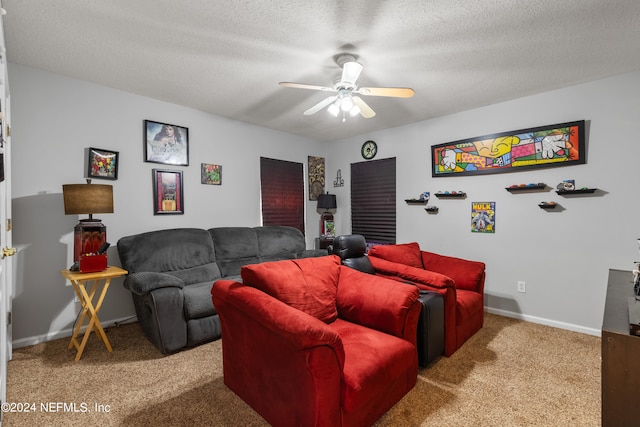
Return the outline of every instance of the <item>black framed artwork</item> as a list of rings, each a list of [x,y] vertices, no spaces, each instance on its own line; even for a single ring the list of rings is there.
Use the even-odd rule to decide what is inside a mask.
[[[221,165],[201,163],[201,183],[211,185],[221,185],[221,176],[222,172],[221,169]]]
[[[175,214],[184,214],[183,181],[183,175],[182,171],[170,170],[153,169],[153,200],[154,215]]]
[[[87,159],[87,178],[92,178],[116,180],[118,175],[119,158],[119,153],[116,151],[90,147],[87,150],[88,154]]]
[[[144,153],[146,162],[180,166],[189,166],[189,139],[188,128],[170,124],[144,120]]]
[[[585,121],[582,120],[481,136],[437,145],[431,146],[432,164],[432,177],[459,176],[512,172],[542,168],[582,164],[586,163]]]

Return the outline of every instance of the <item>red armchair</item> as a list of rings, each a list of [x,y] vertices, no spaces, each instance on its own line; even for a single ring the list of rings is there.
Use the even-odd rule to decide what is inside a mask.
[[[228,280],[218,280],[211,289],[212,299],[220,317],[222,328],[223,370],[225,384],[273,426],[367,426],[372,424],[406,394],[416,384],[418,367],[416,344],[417,321],[420,309],[418,288],[387,279],[367,274],[341,265],[336,255],[326,257],[270,262],[245,266],[241,272],[243,284]]]
[[[417,242],[405,244],[373,246],[369,251],[369,259],[377,274],[397,280],[414,283],[422,289],[436,291],[443,295],[444,301],[445,346],[444,355],[449,357],[483,326],[484,314],[484,297],[485,263],[446,256],[420,250]]]

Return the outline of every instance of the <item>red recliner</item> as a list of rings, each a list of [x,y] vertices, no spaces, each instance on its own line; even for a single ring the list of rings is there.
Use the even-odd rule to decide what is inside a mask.
[[[438,292],[444,296],[445,356],[450,356],[483,326],[484,314],[484,297],[485,263],[447,256],[420,250],[418,243],[413,243],[390,245],[375,245],[368,252],[370,261],[377,274],[397,280],[416,284],[420,288]]]
[[[224,383],[273,426],[370,426],[415,386],[418,369],[416,342],[417,322],[420,310],[418,288],[342,266],[337,255],[324,257],[270,262],[245,266],[241,272],[243,283],[226,280],[215,281],[211,291],[213,303],[221,319]]]

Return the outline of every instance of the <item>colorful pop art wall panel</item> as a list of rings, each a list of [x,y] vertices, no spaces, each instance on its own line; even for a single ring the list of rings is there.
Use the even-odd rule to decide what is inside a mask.
[[[562,166],[584,164],[586,159],[585,146],[585,120],[488,135],[432,146],[432,177],[512,172],[543,167]]]

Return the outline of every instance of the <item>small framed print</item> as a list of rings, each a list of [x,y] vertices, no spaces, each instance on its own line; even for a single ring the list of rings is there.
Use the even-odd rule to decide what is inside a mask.
[[[118,175],[119,158],[118,160],[119,153],[116,151],[102,149],[90,147],[88,148],[87,169],[87,178],[92,178],[116,180]]]
[[[201,166],[201,183],[211,185],[221,185],[221,165],[202,163]]]
[[[335,224],[333,220],[325,220],[324,223],[324,228],[325,232],[323,237],[328,238],[334,238],[335,236]]]
[[[153,169],[153,175],[154,215],[175,214],[184,214],[183,185],[183,175],[182,171],[168,170]]]
[[[188,149],[188,128],[169,124],[145,120],[144,123],[144,140],[145,162],[157,163],[180,166],[189,166]]]

